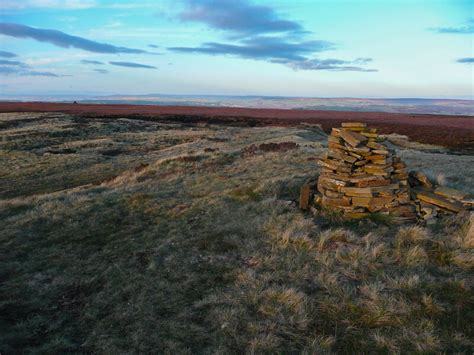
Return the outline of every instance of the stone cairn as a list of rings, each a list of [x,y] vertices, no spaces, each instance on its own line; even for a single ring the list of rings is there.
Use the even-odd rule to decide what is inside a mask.
[[[398,157],[383,144],[378,143],[378,135],[375,128],[367,128],[366,123],[342,123],[342,128],[333,128],[328,140],[328,150],[320,158],[318,163],[321,167],[321,173],[318,180],[317,189],[320,194],[318,203],[323,206],[342,211],[346,217],[353,218],[367,217],[371,213],[384,211],[395,214],[406,219],[416,219],[416,209],[410,198],[407,167]]]
[[[368,128],[365,123],[342,123],[341,128],[333,128],[328,138],[328,149],[318,160],[321,170],[317,183],[313,182],[302,186],[300,198],[300,208],[307,209],[310,203],[310,196],[314,194],[314,205],[341,212],[346,217],[351,219],[368,217],[372,213],[381,213],[396,216],[399,221],[413,221],[435,217],[440,212],[457,213],[473,207],[473,200],[466,200],[467,194],[460,191],[442,187],[435,187],[424,174],[417,172],[408,172],[407,167],[396,155],[394,151],[380,143],[381,139],[374,128]],[[311,191],[315,186],[318,191]]]

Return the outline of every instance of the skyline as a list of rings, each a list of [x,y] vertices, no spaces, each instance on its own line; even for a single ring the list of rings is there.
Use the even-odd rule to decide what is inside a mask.
[[[138,95],[152,93],[192,95],[247,95],[325,97],[412,97],[473,99],[474,27],[473,1],[322,1],[181,0],[177,2],[163,0],[158,5],[151,1],[29,0],[24,2],[6,1],[1,3],[0,40],[0,91],[5,95],[99,95],[122,94]]]

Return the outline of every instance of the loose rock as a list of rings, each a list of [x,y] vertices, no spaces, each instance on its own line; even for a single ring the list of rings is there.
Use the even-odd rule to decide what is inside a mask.
[[[375,129],[367,127],[364,123],[350,122],[342,124],[340,128],[333,128],[328,138],[328,151],[319,157],[318,164],[322,169],[313,192],[307,185],[301,188],[300,207],[306,210],[310,204],[339,211],[349,218],[364,218],[375,212],[387,214],[398,217],[402,221],[425,221],[431,224],[440,213],[458,213],[474,207],[473,200],[469,198],[469,193],[445,187],[436,187],[424,173],[416,171],[408,172],[406,164],[390,149],[381,143]],[[308,201],[311,195],[315,195],[313,199]]]

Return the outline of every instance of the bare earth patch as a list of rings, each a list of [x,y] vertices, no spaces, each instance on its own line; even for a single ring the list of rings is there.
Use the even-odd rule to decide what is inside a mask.
[[[468,215],[448,218],[426,228],[414,225],[393,225],[388,221],[367,220],[352,222],[316,218],[299,210],[295,204],[301,183],[320,174],[315,158],[326,149],[327,135],[316,127],[243,127],[208,124],[169,123],[150,120],[87,117],[64,113],[5,113],[0,115],[0,305],[0,352],[176,353],[305,352],[309,353],[388,352],[469,353],[473,351],[474,289],[472,240],[466,236]],[[449,150],[403,144],[393,146],[411,169],[425,171],[449,186],[474,191],[474,167],[472,154],[451,154]]]

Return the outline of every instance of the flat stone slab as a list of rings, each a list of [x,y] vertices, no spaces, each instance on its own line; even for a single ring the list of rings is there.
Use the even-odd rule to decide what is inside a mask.
[[[353,147],[356,147],[362,143],[367,142],[368,138],[362,135],[352,131],[345,130],[341,130],[340,135],[343,140]]]
[[[427,191],[421,191],[417,190],[416,193],[416,197],[420,200],[436,206],[444,208],[450,211],[457,212],[461,212],[465,210],[465,207],[460,203],[451,201],[444,197]]]
[[[447,187],[439,187],[435,189],[434,193],[445,197],[450,198],[457,200],[462,200],[468,196],[469,194],[468,192],[462,191],[455,189]]]
[[[303,210],[307,210],[309,206],[309,202],[311,187],[309,184],[306,184],[301,187],[300,191],[299,208]]]
[[[366,123],[358,122],[345,122],[341,123],[341,125],[344,129],[345,128],[358,127],[363,128],[367,127],[367,125]]]

